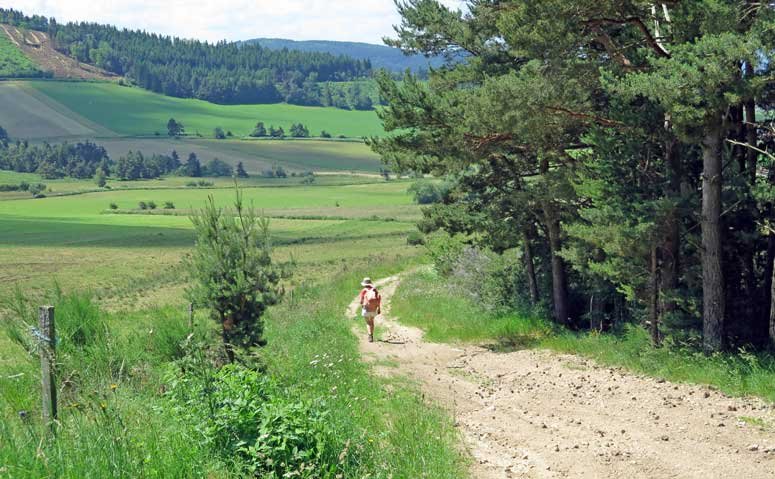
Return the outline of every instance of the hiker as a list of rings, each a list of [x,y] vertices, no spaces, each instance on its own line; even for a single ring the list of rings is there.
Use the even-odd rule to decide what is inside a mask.
[[[362,316],[365,320],[367,325],[368,335],[369,342],[374,342],[374,327],[375,317],[379,314],[381,314],[381,296],[370,278],[365,277],[360,285],[364,287],[360,293],[359,300],[362,310]]]

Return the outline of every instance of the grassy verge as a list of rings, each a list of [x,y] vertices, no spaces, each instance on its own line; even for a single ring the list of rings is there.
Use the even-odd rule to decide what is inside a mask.
[[[39,365],[34,355],[29,355],[19,344],[8,344],[0,355],[0,478],[167,477],[228,477],[228,470],[221,458],[194,442],[186,425],[168,414],[168,402],[161,393],[164,387],[162,375],[165,365],[181,355],[177,344],[187,335],[185,314],[169,308],[157,308],[141,312],[110,315],[100,311],[86,296],[70,295],[56,300],[59,343],[57,360],[59,372],[59,424],[56,435],[47,434],[40,422]]]
[[[14,343],[0,350],[0,478],[55,477],[70,478],[93,477],[241,477],[247,472],[239,457],[226,455],[215,445],[202,441],[202,433],[188,417],[176,414],[165,392],[175,389],[170,371],[180,370],[176,363],[186,352],[180,345],[188,333],[184,308],[158,308],[107,314],[83,296],[73,295],[53,300],[57,305],[57,328],[62,338],[58,360],[61,366],[60,426],[56,438],[46,435],[39,421],[38,376],[36,358]],[[339,458],[335,471],[318,471],[298,477],[385,478],[465,478],[465,462],[457,446],[458,437],[449,417],[443,411],[425,403],[417,391],[402,383],[375,378],[360,360],[351,322],[344,317],[344,309],[358,291],[358,280],[367,273],[377,277],[401,270],[413,261],[412,255],[357,258],[329,270],[325,283],[301,285],[266,317],[268,346],[260,352],[266,374],[281,391],[276,411],[295,404],[311,405],[326,420],[326,449]],[[198,314],[195,335],[217,345],[214,327],[204,314]]]
[[[340,438],[360,438],[352,445],[360,450],[360,463],[345,473],[345,477],[461,478],[466,476],[463,460],[456,445],[458,439],[450,418],[436,407],[426,404],[415,390],[400,382],[391,382],[390,387],[385,389],[385,380],[375,378],[369,372],[368,366],[361,362],[355,338],[352,333],[352,321],[344,318],[344,310],[359,290],[359,279],[367,275],[382,277],[402,270],[412,259],[382,258],[370,260],[357,260],[345,266],[325,285],[301,288],[281,307],[274,310],[267,324],[267,338],[270,344],[263,352],[270,370],[276,372],[284,384],[293,385],[298,394],[308,398],[325,397],[331,404],[331,420],[339,431]],[[383,266],[369,269],[368,264],[379,264]]]
[[[533,347],[586,356],[608,366],[622,366],[632,371],[673,381],[712,385],[730,395],[755,395],[775,402],[775,358],[765,354],[738,353],[709,356],[688,348],[668,347],[655,349],[650,346],[648,336],[643,329],[634,326],[616,334],[579,334],[558,330],[547,321],[535,314],[513,312],[505,314],[490,313],[459,294],[449,290],[443,279],[428,270],[424,270],[404,279],[392,301],[393,312],[402,322],[419,327],[426,331],[426,339],[433,341],[494,342],[505,348]]]

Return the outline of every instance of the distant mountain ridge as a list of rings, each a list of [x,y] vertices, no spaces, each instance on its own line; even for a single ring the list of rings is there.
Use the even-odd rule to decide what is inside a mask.
[[[414,71],[427,70],[429,66],[437,67],[444,63],[442,58],[427,58],[421,55],[406,56],[399,49],[382,45],[356,42],[347,42],[320,40],[300,41],[272,38],[258,38],[239,43],[250,44],[258,44],[263,47],[275,50],[286,48],[290,50],[298,50],[308,52],[316,52],[329,53],[335,55],[345,55],[360,60],[368,59],[375,69],[383,68],[395,72],[403,72],[408,68]]]

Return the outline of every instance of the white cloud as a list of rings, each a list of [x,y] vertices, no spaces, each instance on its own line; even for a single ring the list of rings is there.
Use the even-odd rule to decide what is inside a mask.
[[[242,40],[260,37],[275,37],[301,40],[316,39],[355,41],[381,43],[381,37],[393,35],[392,26],[400,21],[392,0],[227,0],[123,0],[15,0],[8,7],[30,14],[36,14],[54,17],[60,22],[75,21],[89,21],[177,36],[212,41],[225,40]],[[442,0],[448,6],[457,7],[463,2],[458,0]]]

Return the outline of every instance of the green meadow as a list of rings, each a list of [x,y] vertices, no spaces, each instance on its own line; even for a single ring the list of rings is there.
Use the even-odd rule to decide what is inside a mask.
[[[209,189],[190,188],[124,189],[37,199],[25,198],[0,201],[0,291],[8,292],[16,283],[41,293],[56,280],[64,287],[97,291],[103,296],[125,301],[128,293],[146,297],[167,296],[166,291],[177,291],[183,283],[179,269],[181,259],[194,242],[188,214],[203,206],[208,196],[212,196],[219,206],[228,207],[234,199],[234,191],[224,181],[221,187]],[[332,185],[267,187],[255,184],[243,190],[246,202],[272,219],[272,234],[279,258],[302,263],[308,277],[320,277],[333,263],[340,264],[367,251],[371,254],[413,250],[406,243],[406,235],[413,230],[419,211],[406,192],[409,183],[399,182],[340,184],[345,178],[331,177]],[[139,202],[155,202],[159,208],[154,211],[139,211]],[[174,203],[175,210],[162,210],[166,202]],[[118,211],[110,211],[111,203],[118,207]]]
[[[60,82],[52,81],[31,81],[30,86],[83,117],[120,135],[131,136],[152,136],[156,134],[166,135],[166,123],[171,117],[183,123],[187,134],[200,134],[206,137],[212,137],[214,127],[220,127],[238,137],[248,136],[258,121],[262,121],[267,125],[283,126],[287,133],[292,123],[303,123],[316,137],[323,129],[335,136],[341,135],[360,138],[382,134],[381,123],[373,111],[349,111],[333,108],[306,107],[283,104],[261,105],[218,105],[199,100],[174,98],[152,93],[138,88],[127,87],[112,83]]]
[[[5,33],[0,31],[0,78],[18,78],[35,76],[39,76],[41,73],[37,66],[28,58],[24,54],[16,45],[14,45]]]

